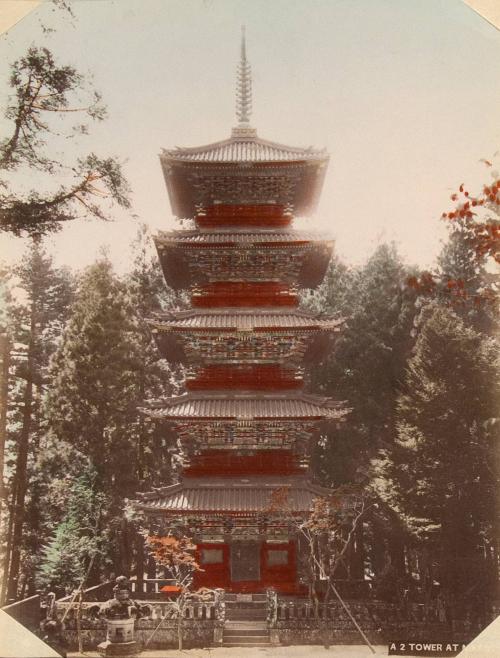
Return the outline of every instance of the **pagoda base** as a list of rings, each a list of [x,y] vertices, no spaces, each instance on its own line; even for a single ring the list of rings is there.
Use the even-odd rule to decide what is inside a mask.
[[[136,658],[141,652],[141,646],[137,641],[123,642],[111,642],[107,640],[98,645],[97,650],[100,656],[119,656],[127,658]]]

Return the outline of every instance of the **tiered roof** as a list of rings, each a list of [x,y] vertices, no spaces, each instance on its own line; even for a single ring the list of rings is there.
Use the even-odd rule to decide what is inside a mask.
[[[201,146],[163,150],[160,159],[173,211],[178,217],[191,218],[196,214],[200,207],[220,203],[273,203],[292,206],[297,215],[306,215],[315,209],[322,186],[328,160],[327,151],[310,148],[293,147],[260,138],[249,123],[251,108],[251,90],[249,69],[246,57],[240,61],[237,112],[239,122],[229,138]]]
[[[182,396],[165,399],[142,411],[152,418],[172,420],[191,418],[198,420],[223,420],[227,419],[242,420],[249,420],[282,419],[286,420],[303,419],[316,419],[321,420],[341,418],[346,413],[342,403],[318,396],[303,394],[290,393],[286,395],[249,393],[241,394],[188,393]]]
[[[142,510],[182,513],[214,512],[241,515],[272,512],[274,493],[279,491],[281,499],[282,491],[286,510],[293,513],[310,512],[314,498],[331,495],[331,491],[314,485],[306,478],[301,476],[287,477],[256,477],[241,478],[183,478],[181,483],[167,487],[160,488],[153,492],[141,494],[137,507]]]
[[[200,206],[209,205],[216,201],[224,203],[274,203],[291,205],[297,215],[308,215],[316,208],[326,171],[328,156],[325,152],[309,149],[290,149],[282,145],[251,137],[244,141],[233,135],[229,139],[199,148],[163,151],[160,158],[173,211],[179,218],[192,218]],[[260,186],[255,186],[255,178],[260,178]]]
[[[296,310],[290,311],[266,310],[237,311],[233,309],[225,311],[219,309],[211,310],[204,310],[190,309],[177,312],[165,313],[150,321],[150,326],[163,331],[241,331],[245,332],[256,331],[296,330],[305,331],[331,331],[338,332],[345,321],[343,318],[326,318],[303,311]]]
[[[252,136],[241,136],[234,131],[230,138],[198,147],[178,147],[169,150],[163,149],[161,155],[161,160],[170,166],[175,162],[229,164],[274,163],[322,163],[328,161],[328,155],[325,149],[318,150],[311,147],[293,147]]]
[[[308,360],[318,359],[344,325],[344,318],[326,318],[297,310],[257,309],[239,311],[235,309],[193,309],[175,313],[159,315],[149,322],[161,353],[173,363],[203,361],[220,362],[299,362],[307,355]],[[290,336],[285,342],[279,340],[280,336]],[[226,342],[220,338],[226,336]],[[231,346],[227,341],[231,337]]]
[[[162,232],[154,239],[167,284],[175,289],[182,289],[202,282],[222,280],[270,280],[277,279],[297,284],[303,287],[314,287],[320,283],[324,276],[332,254],[333,242],[324,235],[297,231],[268,231],[264,230],[242,231],[201,231],[186,231]]]
[[[256,245],[260,247],[272,247],[277,246],[286,247],[320,242],[324,244],[333,246],[333,242],[327,234],[309,231],[287,230],[262,230],[243,231],[220,230],[216,231],[187,230],[166,232],[161,230],[155,238],[155,242],[159,248],[166,246],[203,248],[207,246],[224,248],[225,247],[246,247]]]

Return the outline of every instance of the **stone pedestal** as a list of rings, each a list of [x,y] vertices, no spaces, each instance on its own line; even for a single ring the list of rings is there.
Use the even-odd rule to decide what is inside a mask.
[[[223,624],[221,625],[216,625],[214,629],[214,637],[213,639],[214,645],[222,645],[223,639],[223,634],[224,628]]]
[[[127,618],[123,619],[107,619],[107,637],[106,641],[98,645],[97,649],[100,655],[105,656],[122,656],[132,658],[139,655],[141,648],[139,644],[134,638],[134,618]]]
[[[269,634],[270,644],[273,646],[280,646],[279,632],[277,628],[273,628],[269,629]]]
[[[131,617],[123,619],[107,619],[107,636],[106,640],[112,643],[129,643],[134,640],[134,618]]]

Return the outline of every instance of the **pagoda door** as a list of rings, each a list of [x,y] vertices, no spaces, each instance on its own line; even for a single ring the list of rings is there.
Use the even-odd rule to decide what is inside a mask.
[[[234,541],[231,545],[231,579],[233,582],[250,581],[260,581],[260,546],[258,542],[254,541]]]

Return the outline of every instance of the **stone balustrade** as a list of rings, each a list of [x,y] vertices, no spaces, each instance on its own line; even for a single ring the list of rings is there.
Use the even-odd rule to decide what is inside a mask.
[[[183,619],[224,621],[224,609],[218,601],[212,600],[207,602],[203,601],[189,602],[185,604],[183,612]],[[140,621],[152,620],[157,621],[177,618],[179,609],[175,601],[140,601],[141,614]],[[105,626],[105,621],[99,616],[100,604],[96,602],[83,602],[81,608],[81,620],[82,626],[87,624],[91,627]],[[57,615],[60,620],[64,619],[65,626],[76,624],[79,605],[68,602],[57,602]]]
[[[321,602],[315,603],[309,599],[282,599],[280,596],[277,601],[276,612],[275,617],[277,622],[300,620],[333,620],[338,621],[349,618],[339,601],[331,601],[327,603]],[[367,618],[378,623],[382,618],[393,614],[393,606],[381,604],[378,606],[372,602],[368,604],[357,602],[349,602],[349,607],[353,613],[364,618]]]
[[[189,648],[218,644],[222,639],[222,630],[225,619],[224,591],[216,590],[209,600],[189,601],[183,605],[182,634],[184,647]],[[151,649],[174,648],[178,643],[179,609],[176,599],[164,601],[154,600],[139,600],[141,617],[135,622],[135,633],[137,641]],[[79,634],[85,650],[92,650],[106,638],[106,619],[100,615],[100,603],[92,601],[82,602],[80,611],[78,604],[67,601],[58,601],[56,605],[56,614],[62,625],[61,635],[68,647],[75,649],[78,645]]]

